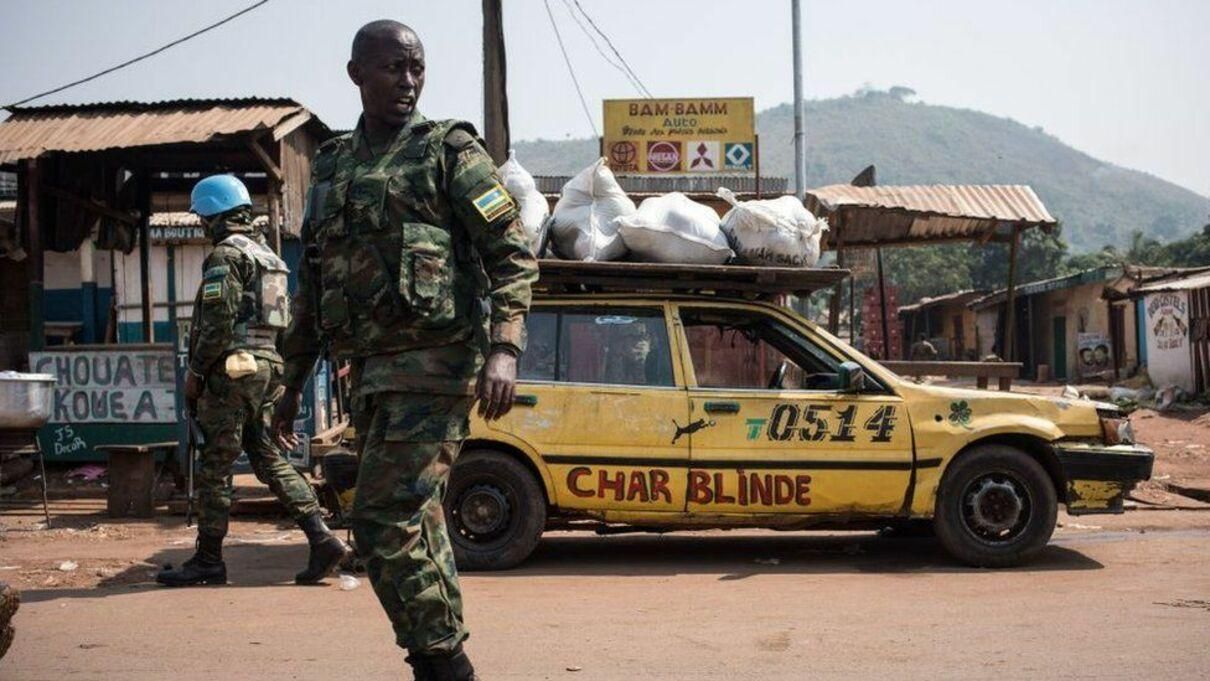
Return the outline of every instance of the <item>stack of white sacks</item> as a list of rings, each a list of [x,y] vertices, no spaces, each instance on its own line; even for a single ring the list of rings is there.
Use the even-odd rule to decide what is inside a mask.
[[[720,220],[715,210],[676,192],[647,198],[638,207],[629,199],[602,158],[572,178],[564,186],[552,213],[548,217],[546,199],[537,191],[533,178],[511,155],[500,171],[503,184],[519,203],[521,218],[536,252],[549,228],[551,253],[559,258],[589,261],[629,261],[692,264],[735,264],[789,267],[813,267],[819,259],[821,234],[828,229],[826,220],[816,218],[795,197],[785,196],[768,200],[738,201],[732,191],[721,187],[716,194],[733,206]]]

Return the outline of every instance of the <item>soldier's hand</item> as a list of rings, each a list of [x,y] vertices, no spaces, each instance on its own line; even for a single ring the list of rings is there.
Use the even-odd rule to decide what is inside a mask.
[[[293,450],[299,445],[299,439],[294,430],[294,423],[300,410],[301,393],[297,390],[286,388],[284,394],[277,402],[271,420],[271,435],[278,444],[287,450]]]
[[[517,358],[506,350],[497,349],[491,352],[479,377],[475,395],[479,401],[478,414],[489,421],[502,417],[511,410],[515,394],[515,386],[517,371]]]

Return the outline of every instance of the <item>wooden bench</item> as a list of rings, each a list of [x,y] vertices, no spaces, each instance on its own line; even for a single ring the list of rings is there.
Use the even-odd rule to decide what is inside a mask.
[[[116,444],[98,445],[94,449],[108,454],[108,471],[109,485],[107,493],[107,512],[110,517],[128,517],[149,518],[154,516],[155,460],[157,452],[166,451],[170,457],[176,450],[179,444],[174,441],[140,444]]]
[[[976,377],[978,389],[987,389],[990,378],[997,378],[1000,391],[1010,391],[1012,379],[1019,376],[1023,364],[1014,362],[941,361],[884,361],[880,364],[898,375],[920,377],[929,376],[964,377]]]

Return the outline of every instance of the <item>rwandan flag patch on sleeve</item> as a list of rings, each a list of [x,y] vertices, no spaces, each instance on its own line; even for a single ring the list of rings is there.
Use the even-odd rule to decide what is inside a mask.
[[[475,198],[473,202],[477,210],[487,222],[492,222],[508,212],[513,206],[512,199],[499,184],[494,184],[491,188]]]
[[[203,301],[221,300],[222,296],[222,282],[210,282],[204,284],[202,297]]]

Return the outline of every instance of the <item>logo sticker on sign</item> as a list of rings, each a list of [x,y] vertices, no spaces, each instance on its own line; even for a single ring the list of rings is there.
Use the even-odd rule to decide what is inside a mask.
[[[649,141],[647,145],[647,170],[651,172],[675,172],[681,170],[681,141]]]
[[[627,141],[621,141],[611,144],[609,150],[609,161],[611,169],[615,172],[631,172],[639,170],[638,161],[638,150],[634,143]]]
[[[726,170],[751,170],[753,162],[752,144],[748,143],[726,143],[724,157]]]
[[[720,152],[720,141],[690,141],[685,144],[689,152],[689,172],[715,172],[720,170],[719,156]]]

